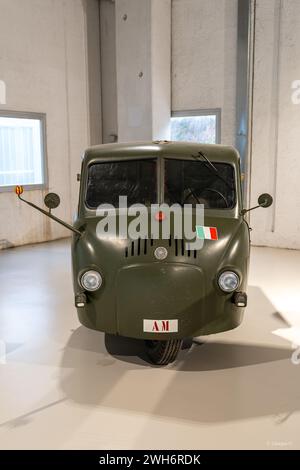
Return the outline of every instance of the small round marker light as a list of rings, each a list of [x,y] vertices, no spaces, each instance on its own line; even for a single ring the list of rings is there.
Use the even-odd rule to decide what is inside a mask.
[[[155,215],[155,220],[161,222],[164,220],[165,220],[166,216],[164,212],[162,211],[158,211]]]

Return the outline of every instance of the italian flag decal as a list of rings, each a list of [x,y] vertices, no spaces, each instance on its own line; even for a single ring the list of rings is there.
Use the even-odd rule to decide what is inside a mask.
[[[197,238],[202,239],[218,240],[218,235],[217,228],[215,227],[200,226],[196,226],[196,228]]]

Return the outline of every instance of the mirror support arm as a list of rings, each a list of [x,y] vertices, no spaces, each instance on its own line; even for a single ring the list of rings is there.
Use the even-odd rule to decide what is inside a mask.
[[[66,228],[72,231],[77,234],[77,235],[82,236],[82,232],[80,232],[80,231],[69,224],[63,221],[45,210],[30,202],[24,199],[18,193],[18,198],[30,206],[36,209],[53,220],[60,224]]]
[[[250,211],[251,211],[260,207],[262,206],[260,205],[258,205],[251,208],[247,209],[242,209],[241,214],[242,215],[243,215],[249,212]]]

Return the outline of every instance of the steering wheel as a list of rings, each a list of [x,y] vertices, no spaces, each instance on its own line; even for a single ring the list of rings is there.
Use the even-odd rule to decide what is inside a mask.
[[[201,203],[196,193],[192,190],[190,190],[186,195],[184,199],[183,204],[185,204],[187,199],[191,196],[195,199],[198,204],[202,204]]]
[[[215,193],[225,202],[226,208],[230,207],[229,206],[228,202],[224,195],[219,191],[215,189],[211,188],[205,188],[197,195],[195,192],[195,191],[190,190],[189,192],[184,199],[184,203],[185,203],[187,199],[191,196],[195,197],[193,198],[199,203],[197,204],[201,204],[199,198],[203,192],[208,191]]]

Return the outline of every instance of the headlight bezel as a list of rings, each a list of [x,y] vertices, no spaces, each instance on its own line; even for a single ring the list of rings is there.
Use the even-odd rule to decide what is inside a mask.
[[[103,276],[99,270],[94,268],[89,268],[80,272],[78,279],[81,288],[90,293],[92,293],[96,292],[102,287],[103,283]],[[97,279],[98,277],[98,282],[97,287],[93,288],[87,287],[84,283],[84,277],[88,275],[89,274],[96,275]]]
[[[231,294],[236,291],[239,287],[241,283],[241,277],[238,272],[232,269],[226,269],[224,270],[218,274],[217,280],[217,284],[220,290],[225,294]],[[225,288],[224,282],[224,278],[227,274],[227,276],[232,276],[236,279],[236,284],[234,288]]]

